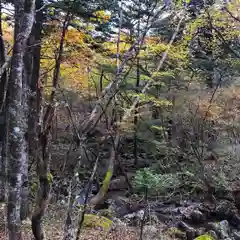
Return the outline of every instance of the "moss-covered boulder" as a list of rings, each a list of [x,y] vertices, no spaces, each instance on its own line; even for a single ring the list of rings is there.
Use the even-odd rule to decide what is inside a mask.
[[[100,216],[92,214],[86,214],[85,213],[84,218],[83,226],[87,228],[99,228],[99,227],[106,231],[110,230],[113,224],[113,222],[109,219],[103,216]]]
[[[167,230],[167,234],[173,238],[178,237],[176,238],[185,239],[186,237],[186,233],[175,227],[172,227]]]

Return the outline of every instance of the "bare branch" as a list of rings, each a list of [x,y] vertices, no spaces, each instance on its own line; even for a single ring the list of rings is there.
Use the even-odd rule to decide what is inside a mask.
[[[180,29],[181,23],[182,23],[184,19],[184,15],[179,21],[179,22],[173,35],[168,45],[166,50],[163,55],[158,65],[156,70],[157,72],[161,69],[164,62],[173,43]],[[141,97],[137,96],[131,107],[125,114],[123,117],[123,121],[127,119],[129,117],[132,112],[136,107],[140,100],[140,98]],[[142,94],[146,93],[147,90],[151,87],[154,82],[154,80],[152,80],[148,82],[142,90],[141,92]]]
[[[226,7],[224,8],[229,15],[235,20],[239,22],[240,22],[240,18],[236,16],[234,16],[232,12]]]

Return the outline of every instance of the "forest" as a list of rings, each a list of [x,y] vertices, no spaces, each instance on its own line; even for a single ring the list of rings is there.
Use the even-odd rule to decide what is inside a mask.
[[[172,240],[176,239],[197,240],[240,240],[240,0],[234,0],[37,0],[0,0],[0,240],[106,240]]]

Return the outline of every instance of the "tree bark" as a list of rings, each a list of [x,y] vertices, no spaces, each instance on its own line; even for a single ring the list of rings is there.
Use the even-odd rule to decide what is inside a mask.
[[[114,140],[113,146],[112,146],[109,160],[108,165],[107,171],[105,175],[103,183],[98,193],[91,199],[90,198],[89,204],[95,206],[101,202],[104,198],[106,194],[108,191],[109,187],[113,174],[115,160],[117,156],[116,155],[118,154],[117,151],[120,140],[120,135],[118,131],[117,134]]]
[[[33,57],[31,52],[31,48],[29,47],[30,43],[30,41],[28,41],[28,46],[26,49],[24,57],[24,66],[23,77],[24,79],[22,87],[23,87],[23,98],[22,103],[23,101],[23,107],[24,117],[26,120],[28,125],[29,122],[28,117],[30,116],[29,112],[29,108],[30,108],[28,100],[29,100],[30,92],[29,86],[31,81],[32,69],[32,59]],[[23,163],[25,167],[22,170],[22,179],[21,200],[21,207],[20,214],[21,220],[22,220],[26,219],[29,213],[29,200],[28,195],[29,197],[28,184],[28,175],[29,155],[29,141],[27,142],[23,142],[25,143],[25,147],[27,154],[26,161],[27,162]],[[29,135],[28,133],[28,137],[27,141],[29,139]],[[29,127],[26,128],[29,129]]]
[[[28,161],[28,153],[26,148],[27,144],[27,128],[26,105],[25,101],[27,92],[26,94],[24,87],[26,83],[23,77],[24,63],[23,59],[27,43],[34,21],[34,16],[35,4],[34,0],[19,0],[15,2],[15,20],[14,43],[12,58],[9,87],[9,102],[7,109],[9,116],[9,153],[8,151],[9,159],[9,185],[8,208],[8,220],[9,240],[16,240],[21,239],[21,231],[20,227],[21,223],[20,218],[21,194],[23,179],[23,173],[25,172],[26,164]]]
[[[33,214],[32,219],[32,231],[34,236],[36,240],[44,240],[45,236],[44,231],[42,227],[42,219],[45,213],[46,209],[48,205],[49,198],[51,187],[51,181],[48,176],[49,170],[49,164],[51,157],[51,141],[49,132],[48,131],[45,133],[41,134],[40,141],[41,146],[42,144],[42,153],[40,157],[39,155],[38,162],[37,171],[39,178],[39,190],[38,192],[36,208]]]
[[[0,71],[0,113],[2,112],[4,104],[5,97],[6,91],[7,76],[6,69],[2,71]],[[2,25],[2,21],[0,17],[0,68],[1,70],[3,66],[4,65],[6,60],[5,53],[5,48],[3,39],[1,36],[3,36]],[[0,125],[0,135],[4,132],[3,125]],[[0,16],[1,14],[2,4],[0,0]]]
[[[2,72],[0,70],[0,124],[0,202],[2,202],[6,201],[6,190],[7,180],[6,182],[7,176],[7,153],[6,155],[7,147],[7,137],[8,121],[6,121],[7,116],[6,115],[6,111],[2,111],[5,107],[6,90],[7,86],[7,74],[6,70]],[[5,49],[4,42],[1,36],[2,36],[3,32],[2,31],[2,22],[0,17],[0,69],[4,65],[6,60],[5,55]],[[1,14],[2,6],[2,2],[0,0],[0,16]]]
[[[42,108],[40,99],[38,99],[38,105],[39,117],[37,129],[38,138],[38,142],[37,149],[41,149],[41,154],[37,154],[37,173],[39,180],[39,187],[36,207],[33,214],[32,219],[32,228],[33,234],[36,240],[41,240],[45,239],[44,232],[42,225],[42,219],[45,213],[48,204],[50,193],[52,181],[49,177],[49,166],[51,158],[51,151],[50,151],[52,139],[51,140],[52,122],[55,115],[55,111],[56,107],[54,103],[56,94],[56,90],[59,82],[60,69],[62,58],[64,42],[66,33],[70,18],[70,14],[67,12],[63,26],[60,42],[59,51],[56,60],[55,68],[53,76],[53,87],[52,91],[50,95],[50,102],[47,108],[44,116],[42,116],[41,109]],[[38,92],[41,94],[41,91]]]
[[[29,144],[29,156],[31,162],[36,160],[37,152],[36,153],[38,139],[37,132],[37,125],[39,121],[41,109],[42,99],[42,90],[39,77],[40,71],[40,64],[41,44],[42,33],[41,35],[43,20],[43,14],[41,10],[36,13],[36,19],[31,33],[30,42],[32,54],[34,56],[32,60],[32,71],[30,85],[29,109],[29,120],[28,124]],[[44,4],[42,0],[38,0],[40,1],[36,1],[36,9],[41,9]]]

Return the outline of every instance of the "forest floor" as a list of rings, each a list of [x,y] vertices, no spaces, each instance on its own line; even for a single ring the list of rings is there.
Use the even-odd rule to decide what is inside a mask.
[[[124,226],[118,226],[106,231],[99,228],[83,228],[81,232],[80,239],[83,240],[92,240],[90,239],[99,240],[138,240],[140,235],[140,231],[138,227]],[[46,240],[62,240],[64,231],[63,230],[64,221],[63,217],[64,209],[56,209],[55,206],[50,206],[47,212],[43,222],[44,229]],[[157,238],[153,238],[145,232],[143,240],[165,240],[176,239],[171,237],[167,233],[163,233],[165,230],[162,225],[156,226],[155,225],[155,229],[157,229]],[[2,206],[0,209],[0,240],[8,240],[7,232],[6,217],[5,211]],[[30,218],[22,222],[22,240],[34,240],[32,233],[31,227],[31,223]]]

